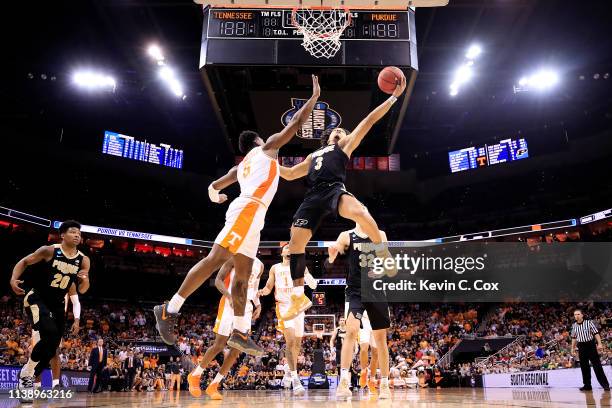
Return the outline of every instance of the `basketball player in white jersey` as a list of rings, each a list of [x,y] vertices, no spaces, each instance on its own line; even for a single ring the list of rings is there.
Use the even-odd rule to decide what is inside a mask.
[[[359,359],[361,369],[359,379],[359,386],[364,389],[366,384],[371,394],[377,394],[377,387],[376,374],[378,366],[378,353],[375,340],[373,335],[370,321],[366,310],[364,312],[361,321],[361,327],[359,330],[358,338],[359,350]],[[349,308],[349,303],[345,301],[345,310],[344,314],[345,318],[348,318]],[[371,357],[369,360],[368,355],[371,349]]]
[[[233,261],[231,257],[222,267],[215,279],[215,285],[222,295],[219,305],[217,316],[213,330],[216,335],[213,345],[207,350],[198,366],[188,375],[189,391],[195,397],[201,396],[201,390],[200,385],[202,372],[219,353],[223,352],[232,331],[234,314],[233,309],[232,284],[235,278],[235,271]],[[257,293],[261,276],[265,267],[259,259],[255,258],[250,276],[248,280],[247,303],[244,314],[249,321],[249,329],[252,320],[256,320],[260,315],[261,307]],[[219,372],[204,392],[213,400],[219,400],[223,398],[218,389],[220,383],[227,374],[236,361],[240,353],[236,348],[230,348],[229,353],[225,356]]]
[[[342,346],[341,367],[341,374],[336,394],[337,398],[346,398],[352,396],[349,389],[350,379],[350,366],[353,359],[353,350],[360,328],[369,328],[371,332],[367,330],[362,335],[374,338],[381,374],[380,390],[377,394],[374,380],[369,383],[370,395],[377,395],[381,399],[387,399],[391,398],[389,383],[389,351],[387,347],[387,330],[390,326],[390,317],[386,294],[370,292],[367,286],[362,285],[362,273],[366,273],[370,276],[371,261],[376,257],[375,248],[365,231],[359,223],[354,229],[340,233],[335,243],[328,248],[329,256],[329,262],[333,263],[339,253],[347,255],[348,266],[345,292],[347,315],[346,322],[347,332]],[[383,230],[378,232],[386,243],[387,237]],[[365,361],[361,360],[363,371],[367,363],[367,351]],[[376,373],[375,365],[371,370],[371,377],[375,377]]]
[[[272,266],[269,272],[269,276],[265,286],[257,293],[261,296],[268,296],[274,288],[276,303],[276,313],[278,321],[277,329],[282,332],[286,343],[286,353],[287,361],[289,366],[294,395],[301,396],[305,395],[305,390],[299,378],[297,371],[297,363],[298,357],[301,347],[302,338],[304,333],[304,322],[305,312],[301,312],[296,318],[285,322],[281,317],[291,305],[291,296],[293,292],[293,281],[291,278],[289,260],[289,247],[286,243],[281,250],[282,262]],[[316,289],[316,281],[306,268],[304,280],[312,289]]]
[[[279,149],[290,141],[310,116],[320,94],[317,76],[312,75],[313,89],[311,98],[295,113],[286,127],[278,133],[271,136],[264,142],[257,133],[250,131],[241,132],[239,143],[240,151],[246,155],[239,165],[232,168],[227,174],[213,182],[208,189],[210,200],[216,203],[224,203],[228,196],[219,192],[238,181],[241,193],[230,205],[226,214],[225,226],[217,237],[209,255],[200,261],[189,271],[177,293],[167,302],[154,308],[158,331],[164,342],[173,345],[176,341],[175,328],[179,311],[186,298],[190,295],[233,255],[235,268],[235,277],[232,288],[234,316],[233,331],[228,341],[228,345],[248,354],[261,356],[263,349],[248,338],[249,322],[244,313],[246,302],[247,282],[257,251],[267,209],[276,193],[279,177],[279,165],[277,159]]]

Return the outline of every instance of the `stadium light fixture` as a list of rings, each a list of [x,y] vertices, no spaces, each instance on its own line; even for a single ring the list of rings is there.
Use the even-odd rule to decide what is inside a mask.
[[[152,44],[148,47],[147,51],[149,55],[159,63],[160,61],[163,62],[165,58],[164,57],[161,48],[156,44]]]
[[[116,88],[116,80],[112,76],[101,73],[90,71],[78,71],[73,74],[73,82],[78,86],[82,88],[93,90],[98,89],[110,89],[114,91]]]
[[[167,84],[170,90],[175,96],[185,99],[184,96],[185,96],[183,87],[181,83],[178,78],[177,78],[173,69],[166,66],[160,67],[159,74],[160,78]]]
[[[482,54],[482,49],[480,45],[476,44],[472,44],[468,49],[466,52],[465,57],[470,60],[473,60],[480,56],[481,52]]]
[[[519,79],[518,84],[514,86],[514,91],[515,93],[533,90],[540,91],[546,91],[556,86],[560,80],[559,74],[555,71],[551,69],[541,69],[528,76],[525,76]]]

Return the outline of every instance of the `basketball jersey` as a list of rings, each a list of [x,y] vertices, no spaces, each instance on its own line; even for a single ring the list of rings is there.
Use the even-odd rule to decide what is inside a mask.
[[[247,300],[253,300],[258,289],[259,284],[260,276],[258,276],[261,269],[262,262],[259,259],[255,258],[253,262],[251,273],[249,276],[247,290]],[[225,278],[224,285],[230,294],[233,284],[235,276],[235,270],[233,267],[231,271]]]
[[[333,183],[337,182],[344,183],[346,178],[346,169],[349,158],[339,145],[333,144],[321,148],[311,154],[312,159],[309,168],[307,179],[310,186],[313,187],[321,183]]]
[[[292,290],[294,286],[290,271],[290,266],[280,263],[275,265],[274,271],[275,285],[275,298],[278,303],[289,303],[291,299]]]
[[[340,349],[342,348],[342,344],[346,336],[346,329],[342,329],[341,327],[337,327],[336,331],[337,330],[335,342],[335,347],[336,349]]]
[[[270,157],[264,153],[262,147],[259,146],[252,149],[239,164],[237,170],[238,181],[241,191],[240,197],[250,198],[262,203],[268,208],[277,190],[279,179],[279,172],[278,161]]]
[[[45,263],[42,271],[43,277],[35,285],[33,289],[49,307],[60,307],[64,305],[65,296],[68,292],[72,283],[76,281],[78,272],[81,268],[84,256],[83,252],[77,251],[76,255],[72,257],[68,257],[63,251],[60,244],[54,244],[54,249],[53,256],[49,262]]]
[[[369,237],[362,237],[357,234],[355,230],[350,230],[349,235],[350,239],[347,253],[348,259],[348,269],[346,281],[348,291],[351,289],[357,290],[361,289],[362,270],[372,263],[375,257],[375,254],[372,242]]]

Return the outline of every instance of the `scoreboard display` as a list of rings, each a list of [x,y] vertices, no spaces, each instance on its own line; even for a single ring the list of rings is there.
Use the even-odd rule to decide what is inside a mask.
[[[208,21],[207,38],[223,38],[244,39],[248,38],[269,39],[301,39],[302,37],[292,23],[292,10],[249,9],[212,9],[208,15]],[[341,39],[346,40],[383,40],[410,41],[410,35],[408,21],[408,12],[392,11],[351,11],[351,23],[345,30]]]
[[[133,137],[109,131],[105,131],[102,152],[106,154],[136,160],[181,169],[183,165],[183,150],[177,149],[167,144],[156,144],[137,140]]]
[[[454,173],[476,168],[485,167],[502,163],[528,158],[528,149],[526,140],[522,138],[520,139],[507,139],[495,144],[478,147],[470,147],[454,151],[448,152],[450,171]]]
[[[200,67],[208,65],[250,65],[319,66],[323,65],[346,66],[383,66],[390,65],[417,69],[416,38],[415,29],[414,10],[358,10],[346,11],[350,16],[350,22],[340,38],[342,45],[338,53],[330,58],[314,58],[300,45],[304,37],[292,23],[292,10],[285,8],[222,8],[208,7],[203,9],[204,19],[200,63]]]

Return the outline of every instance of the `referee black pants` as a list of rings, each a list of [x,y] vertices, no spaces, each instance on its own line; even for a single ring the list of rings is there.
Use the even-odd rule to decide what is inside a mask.
[[[589,387],[591,386],[591,374],[589,362],[591,363],[597,379],[600,385],[605,388],[610,386],[606,377],[600,361],[599,355],[596,348],[596,344],[594,340],[587,342],[578,342],[578,351],[584,386]]]

